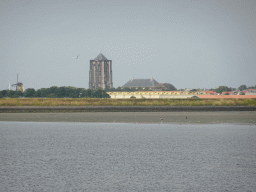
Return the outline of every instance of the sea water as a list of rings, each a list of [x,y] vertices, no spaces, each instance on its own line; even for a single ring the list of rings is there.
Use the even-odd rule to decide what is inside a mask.
[[[66,123],[58,122],[54,123],[16,122],[0,122],[0,191],[14,191],[21,192],[38,191],[53,192],[64,191],[150,191],[156,192],[165,191],[240,191],[255,191],[256,187],[256,125],[220,124],[151,124],[105,123]]]

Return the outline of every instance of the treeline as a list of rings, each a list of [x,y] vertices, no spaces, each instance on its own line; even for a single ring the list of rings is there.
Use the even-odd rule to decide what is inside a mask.
[[[255,89],[256,88],[256,84],[255,86],[247,87],[246,85],[242,85],[240,86],[236,89],[237,88],[233,88],[225,86],[220,86],[214,90],[218,93],[219,93],[231,91],[237,90],[242,91],[248,89]]]
[[[92,90],[94,89],[89,89],[70,87],[61,87],[53,86],[49,88],[43,88],[36,90],[32,88],[29,88],[24,91],[25,92],[9,90],[4,90],[0,91],[0,96],[1,98],[5,97],[16,98],[23,97],[27,97],[34,98],[32,97],[41,98],[110,98],[110,97],[106,92],[106,91],[100,89]]]
[[[122,87],[114,88],[105,90],[97,89],[96,90],[92,89],[77,88],[69,86],[70,87],[61,87],[53,86],[49,88],[43,88],[36,90],[32,88],[29,88],[24,91],[25,92],[9,90],[4,90],[0,91],[0,98],[7,97],[13,98],[26,97],[58,98],[110,98],[110,96],[106,93],[109,92],[125,92],[146,91],[150,91],[156,89],[160,89],[164,91],[174,91],[178,90],[171,84],[165,83],[159,87],[155,87],[151,89],[148,87],[145,88],[141,87],[136,88]],[[218,93],[237,90],[233,88],[225,86],[219,86],[219,87],[215,89],[209,89]],[[237,89],[241,91],[249,88],[250,89],[255,89],[256,85],[254,86],[247,87],[246,85],[242,85],[237,88]],[[195,92],[199,90],[196,89],[192,89],[191,92]]]
[[[216,94],[217,93],[220,93],[225,92],[237,90],[234,88],[233,88],[225,86],[219,86],[219,87],[215,89]]]

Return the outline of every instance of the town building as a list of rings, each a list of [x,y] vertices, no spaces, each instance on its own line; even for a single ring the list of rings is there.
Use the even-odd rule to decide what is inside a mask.
[[[112,60],[108,60],[101,52],[94,60],[90,60],[89,82],[89,88],[92,89],[102,88],[104,90],[109,88],[113,88],[112,75]]]
[[[141,99],[145,98],[146,99],[171,99],[184,98],[184,99],[188,98],[192,98],[197,95],[195,94],[197,93],[193,93],[185,91],[136,91],[134,92],[107,92],[113,100],[114,99],[127,99],[132,98]]]
[[[151,79],[135,79],[133,76],[132,79],[123,85],[122,87],[136,88],[140,87],[143,88],[147,88],[145,87],[150,88],[159,87],[162,85],[160,84],[155,80],[154,80],[152,76]]]

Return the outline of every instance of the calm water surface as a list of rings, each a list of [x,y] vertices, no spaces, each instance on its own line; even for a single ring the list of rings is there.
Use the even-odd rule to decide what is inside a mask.
[[[256,191],[256,125],[211,124],[138,124],[104,123],[58,123],[10,122],[0,122],[0,191],[15,191],[19,192],[42,191],[53,192],[64,191],[150,191],[156,192],[161,191],[240,191]]]

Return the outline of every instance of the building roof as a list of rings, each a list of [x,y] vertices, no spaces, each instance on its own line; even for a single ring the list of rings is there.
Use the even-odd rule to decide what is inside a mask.
[[[211,91],[207,90],[204,92],[208,95],[212,94],[216,94],[216,92],[215,91]]]
[[[247,89],[245,90],[240,91],[246,93],[251,92],[255,92],[255,89]]]
[[[222,92],[223,95],[227,93],[231,94],[229,95],[233,94],[233,91],[229,91],[225,92]]]
[[[108,60],[101,52],[94,60]]]
[[[155,80],[153,78],[149,79],[136,79],[132,78],[132,79],[122,86],[123,87],[153,87],[160,86],[160,84]]]

